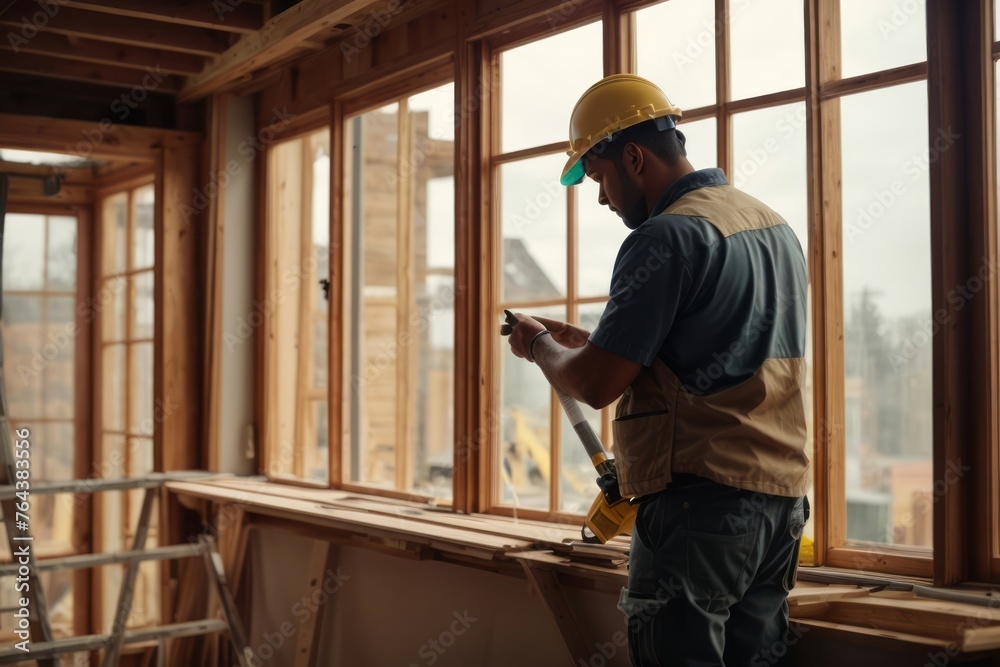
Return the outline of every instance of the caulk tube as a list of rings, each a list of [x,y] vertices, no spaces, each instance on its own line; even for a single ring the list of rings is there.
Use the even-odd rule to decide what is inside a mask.
[[[556,393],[574,429],[595,466],[606,460],[608,457],[598,436],[590,424],[586,419],[579,405],[575,399],[563,391],[556,389]]]

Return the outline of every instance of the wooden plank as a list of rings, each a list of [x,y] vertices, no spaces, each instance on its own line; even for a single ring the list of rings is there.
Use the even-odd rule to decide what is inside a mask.
[[[520,560],[521,564],[528,579],[539,596],[546,610],[556,625],[563,640],[572,664],[588,664],[591,657],[587,642],[573,616],[571,608],[564,595],[555,573],[551,570],[535,566],[529,560]]]
[[[827,80],[821,87],[821,99],[828,99],[839,96],[873,90],[893,85],[922,80],[926,78],[928,73],[927,61],[898,67],[873,73],[860,75],[845,79]]]
[[[219,438],[221,403],[221,379],[223,331],[222,321],[225,243],[225,196],[215,196],[209,203],[206,213],[206,281],[204,354],[206,370],[205,379],[205,430],[204,441],[207,452],[207,466],[209,470],[220,470],[220,442]],[[208,102],[208,136],[210,140],[205,143],[208,165],[207,174],[226,174],[227,111],[228,97],[221,95],[213,95]]]
[[[198,265],[198,235],[193,232],[200,218],[200,209],[193,197],[203,186],[199,178],[199,145],[165,145],[160,156],[156,186],[154,225],[155,229],[154,399],[164,416],[154,431],[155,469],[163,471],[189,470],[202,467],[200,442],[201,394],[201,357],[200,352],[203,308],[199,304],[203,274]]]
[[[29,204],[54,204],[89,205],[93,200],[93,193],[90,187],[84,184],[62,183],[58,193],[54,195],[48,195],[43,192],[43,180],[32,177],[20,177],[16,175],[11,175],[8,196],[10,205]]]
[[[246,493],[203,485],[179,482],[168,485],[168,489],[175,494],[207,499],[216,502],[243,502],[248,512],[296,522],[304,526],[313,525],[329,527],[347,532],[407,540],[445,551],[471,554],[490,560],[497,554],[513,549],[529,546],[531,542],[521,539],[497,537],[437,526],[430,527],[402,516],[391,518],[349,511],[311,501],[255,495],[248,498]]]
[[[113,16],[51,4],[43,6],[27,0],[15,0],[0,17],[0,25],[16,28],[15,35],[27,37],[20,32],[24,27],[23,20],[27,20],[29,25],[37,26],[42,30],[70,36],[101,40],[137,46],[154,47],[198,55],[215,56],[226,49],[225,36],[215,31],[123,16]]]
[[[369,3],[365,0],[303,0],[267,22],[261,30],[242,37],[202,73],[191,78],[179,96],[180,101],[187,102],[197,99],[257,70],[268,63],[301,46],[302,42],[319,32],[345,20],[355,13],[363,10]]]
[[[32,54],[30,58],[24,57],[7,50],[0,50],[0,71],[25,73],[40,77],[80,81],[101,85],[170,93],[180,90],[179,81],[172,75],[152,69],[145,71],[114,65],[96,64],[47,55]]]
[[[855,546],[831,546],[826,553],[826,563],[833,567],[924,578],[929,580],[933,574],[933,558],[930,552],[915,555],[905,551],[893,549],[891,545],[883,545],[868,547],[859,545]],[[846,510],[840,511],[846,515]]]
[[[167,143],[196,143],[201,139],[198,133],[113,124],[109,119],[97,124],[91,122],[43,117],[0,113],[0,145],[9,148],[54,152],[75,155],[82,159],[107,157],[114,158],[160,158],[160,147]]]
[[[239,33],[252,33],[263,27],[263,10],[260,5],[250,2],[188,2],[181,4],[167,0],[144,0],[140,5],[131,0],[59,0],[66,6],[116,16],[123,16],[164,22],[172,24]]]
[[[330,117],[330,240],[329,259],[330,281],[327,322],[329,439],[329,481],[331,486],[336,486],[344,482],[343,463],[343,447],[345,442],[350,442],[344,406],[346,400],[344,375],[345,335],[348,329],[345,317],[345,273],[349,268],[349,256],[344,185],[345,181],[345,140],[346,124],[342,103],[338,100],[328,106]]]
[[[324,620],[329,604],[322,604],[301,625],[297,636],[294,667],[313,667],[317,664],[319,643],[321,634],[318,630],[324,627]],[[326,578],[326,572],[336,566],[336,560],[337,550],[327,541],[317,541],[314,545],[309,567],[304,573],[307,577],[304,594],[304,598],[313,599],[314,594],[321,592]]]
[[[149,68],[167,73],[186,76],[198,73],[203,69],[206,61],[205,57],[161,49],[115,43],[47,32],[40,32],[25,43],[14,43],[9,40],[0,40],[0,49],[12,50],[16,53],[25,53],[50,56],[91,63],[143,70]]]

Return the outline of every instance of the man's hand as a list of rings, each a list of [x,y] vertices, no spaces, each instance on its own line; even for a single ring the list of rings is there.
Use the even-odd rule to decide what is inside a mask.
[[[554,340],[565,347],[572,349],[583,347],[589,338],[590,332],[568,323],[546,318],[536,317],[534,319],[541,323],[545,328],[552,332],[552,336]]]
[[[513,313],[516,324],[507,326],[512,326],[508,340],[511,350],[515,356],[533,361],[529,355],[528,347],[533,337],[540,332],[546,330],[546,327],[539,321],[529,316],[519,313]],[[507,329],[502,328],[502,333]]]

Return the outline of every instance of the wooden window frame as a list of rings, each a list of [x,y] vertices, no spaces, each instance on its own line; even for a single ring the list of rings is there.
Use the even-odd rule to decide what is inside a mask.
[[[977,577],[981,580],[1000,580],[1000,416],[998,381],[998,290],[989,285],[989,303],[964,310],[955,328],[934,336],[934,478],[940,478],[948,461],[963,453],[977,462],[976,472],[934,505],[934,555],[909,553],[904,547],[869,550],[847,545],[844,482],[843,312],[839,108],[842,96],[923,80],[928,84],[931,128],[953,117],[964,119],[968,132],[988,145],[988,159],[976,166],[981,150],[953,151],[931,166],[932,302],[935,310],[970,263],[958,256],[964,253],[997,261],[994,64],[1000,57],[1000,44],[993,34],[993,0],[957,4],[928,0],[927,61],[839,79],[839,2],[802,0],[806,80],[801,87],[738,100],[729,100],[729,24],[718,21],[716,103],[685,111],[685,121],[716,118],[718,165],[732,173],[732,117],[738,113],[802,101],[806,108],[807,211],[812,305],[813,360],[815,546],[816,564],[927,578],[942,586]],[[455,81],[457,105],[463,112],[456,128],[456,283],[466,291],[455,303],[455,418],[454,507],[456,511],[510,513],[494,506],[494,471],[498,436],[496,388],[489,381],[496,376],[500,345],[494,334],[499,303],[495,294],[497,212],[495,171],[498,164],[566,149],[561,142],[498,155],[499,83],[498,52],[602,19],[604,73],[634,71],[634,11],[659,2],[620,0],[581,0],[562,13],[567,4],[520,6],[495,19],[492,11],[462,13],[454,52],[436,52],[392,78],[361,82],[359,76],[334,86],[330,105],[316,111],[331,121],[331,247],[343,248],[342,193],[345,117],[443,82],[426,72],[442,70]],[[334,335],[343,319],[344,258],[332,256],[329,342],[330,486],[414,500],[414,495],[342,483],[341,446],[333,446],[343,431],[343,336]],[[954,201],[962,173],[978,180],[964,192],[971,197],[970,245],[953,237],[957,213],[945,211],[942,202]],[[580,516],[519,510],[519,516],[578,523]],[[947,91],[966,102],[965,112],[948,106]],[[728,0],[714,0],[717,19],[727,16]],[[975,75],[960,82],[969,64],[976,64]],[[974,44],[955,43],[974,33]],[[961,388],[972,380],[977,391]],[[940,27],[931,17],[948,19]],[[965,171],[952,169],[963,160]],[[476,101],[466,114],[466,101]]]
[[[155,319],[151,336],[139,338],[134,335],[134,277],[145,273],[154,277],[154,319],[156,315],[157,246],[154,231],[154,251],[150,266],[136,269],[134,265],[135,191],[147,187],[154,187],[154,198],[157,194],[154,174],[143,173],[106,189],[95,192],[94,257],[92,274],[87,279],[92,282],[93,294],[99,295],[103,286],[111,280],[127,279],[126,288],[123,292],[124,335],[122,339],[104,340],[102,316],[98,314],[93,323],[93,369],[92,379],[94,388],[93,433],[92,457],[90,461],[99,471],[104,464],[103,447],[104,436],[108,435],[122,437],[124,458],[121,463],[122,475],[132,477],[133,462],[129,445],[130,439],[138,438],[150,441],[153,450],[154,470],[158,459],[155,433],[145,434],[133,432],[129,425],[131,402],[129,387],[135,343],[152,343],[155,366],[157,342]],[[103,426],[103,396],[107,395],[103,370],[103,353],[106,347],[118,345],[124,346],[124,369],[125,385],[122,409],[123,427],[121,431],[106,431]],[[125,194],[126,225],[125,234],[125,266],[124,271],[105,273],[101,262],[103,245],[104,207],[106,201]],[[108,621],[104,616],[104,573],[100,567],[89,572],[92,590],[96,592],[88,602],[94,627],[100,627]],[[106,494],[93,494],[92,502],[94,506],[93,543],[95,552],[107,551],[103,534]],[[130,518],[133,512],[131,493],[127,492],[121,495],[122,544],[127,545],[136,528]],[[158,525],[150,525],[147,541],[159,539],[163,531]],[[81,473],[79,479],[88,479],[96,473],[89,469]],[[162,616],[163,599],[161,595],[160,606],[155,613]],[[154,225],[157,206],[158,202],[154,206]],[[155,415],[155,397],[153,409]]]
[[[75,303],[75,321],[78,331],[74,343],[74,398],[73,437],[74,458],[73,475],[77,480],[88,477],[94,449],[91,381],[94,365],[91,353],[92,339],[92,328],[79,306],[90,302],[92,295],[92,257],[95,227],[90,206],[76,205],[50,205],[19,203],[9,202],[7,213],[52,216],[69,216],[77,218],[77,261]],[[71,538],[71,549],[43,554],[40,560],[90,552],[93,538],[92,526],[93,514],[93,499],[89,495],[81,497],[74,508],[74,526]],[[92,588],[91,573],[86,570],[78,570],[72,573],[72,584],[74,596],[73,611],[73,632],[78,635],[92,632],[90,596]],[[43,421],[35,419],[28,426]]]
[[[716,103],[684,112],[684,122],[716,118],[717,163],[728,175],[733,172],[732,121],[735,114],[800,102],[806,106],[807,166],[810,289],[812,298],[814,439],[815,564],[931,578],[934,560],[930,553],[885,545],[875,548],[847,545],[844,473],[843,309],[841,263],[842,246],[839,99],[844,96],[927,79],[928,61],[839,79],[839,0],[804,1],[803,27],[806,70],[804,86],[737,100],[730,100],[730,28],[728,20],[729,0],[714,0],[716,21]],[[585,3],[556,31],[535,21],[518,30],[489,38],[485,59],[492,90],[499,90],[499,52],[603,19],[605,74],[635,71],[635,11],[660,3],[606,1],[602,3]],[[568,141],[505,153],[500,153],[499,95],[494,95],[489,105],[484,105],[489,131],[484,149],[492,175],[498,164],[567,150]],[[553,400],[550,507],[548,512],[518,508],[515,513],[523,517],[564,522],[579,520],[579,516],[550,510],[558,504],[559,426],[557,401]],[[489,466],[482,510],[512,516],[515,510],[495,502],[495,438],[483,465]],[[491,191],[490,228],[494,237],[491,276],[496,276],[499,229],[498,193]],[[573,196],[569,195],[569,266],[574,265]],[[502,350],[496,341],[489,340],[492,364],[486,376],[494,378]],[[501,306],[495,289],[487,298],[491,320]],[[495,414],[500,401],[494,391],[485,414]],[[575,312],[570,289],[561,304],[566,304],[571,321]],[[609,426],[605,407],[601,435],[607,441]],[[490,177],[489,186],[495,188],[495,176]]]
[[[398,104],[397,120],[399,138],[397,164],[409,162],[409,142],[401,139],[410,136],[407,100],[413,96],[455,82],[455,66],[451,57],[431,62],[414,73],[386,78],[354,94],[338,98],[330,107],[332,132],[331,137],[331,248],[338,248],[340,253],[331,257],[329,325],[330,397],[330,432],[338,434],[339,445],[335,447],[331,436],[330,463],[331,486],[352,492],[374,494],[398,499],[433,503],[441,507],[453,507],[459,485],[453,484],[453,498],[439,498],[402,490],[408,484],[406,463],[410,448],[406,433],[408,418],[396,419],[397,443],[402,443],[395,448],[395,488],[387,488],[350,481],[344,465],[343,449],[347,442],[342,438],[350,418],[344,408],[349,395],[345,388],[346,369],[343,360],[349,344],[346,290],[350,287],[351,245],[345,209],[348,198],[343,185],[346,174],[347,142],[344,136],[348,122],[351,118],[393,103]],[[412,245],[412,212],[410,206],[410,190],[397,190],[397,220],[402,233],[397,240],[398,254]],[[454,372],[456,402],[458,400],[459,346],[456,338]],[[397,282],[405,296],[412,281],[398,272]],[[397,371],[397,396],[406,394],[403,371]],[[459,190],[458,173],[458,126],[456,126],[455,190]],[[454,279],[458,280],[460,255],[456,236]],[[411,327],[403,311],[398,311],[398,324]],[[397,403],[397,412],[409,413],[409,408],[401,409]],[[397,272],[405,268],[398,262]],[[456,298],[456,310],[462,299]],[[456,214],[456,228],[461,226]]]
[[[309,488],[329,488],[330,483],[306,477],[304,472],[306,441],[304,436],[305,406],[317,399],[329,403],[330,376],[325,388],[303,387],[303,377],[309,373],[303,366],[307,356],[301,352],[303,346],[311,349],[313,314],[311,308],[306,308],[319,289],[318,274],[303,282],[299,297],[299,349],[296,353],[297,380],[295,409],[293,473],[275,472],[272,463],[273,449],[277,444],[277,420],[267,418],[275,408],[276,393],[280,388],[275,380],[278,350],[267,342],[275,339],[275,324],[272,317],[264,317],[263,330],[264,390],[268,408],[265,412],[261,470],[268,479]],[[264,267],[268,267],[263,278],[265,297],[273,291],[278,278],[274,276],[271,267],[274,260],[273,250],[279,242],[279,234],[272,224],[271,208],[275,202],[265,194],[270,186],[268,176],[273,158],[272,151],[285,142],[298,140],[305,141],[323,129],[330,131],[332,145],[332,130],[326,114],[313,112],[276,135],[261,154],[265,211],[262,216],[265,239],[262,250]],[[311,155],[314,145],[303,145],[302,158],[302,173],[307,175],[300,184],[300,257],[310,250],[312,243],[312,211],[311,207],[313,180]],[[333,451],[333,430],[328,430],[329,436],[328,450]],[[306,396],[298,395],[304,389]]]

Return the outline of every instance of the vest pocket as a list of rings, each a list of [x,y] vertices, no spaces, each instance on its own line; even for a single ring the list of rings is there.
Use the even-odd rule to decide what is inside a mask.
[[[613,421],[612,426],[615,445],[615,455],[619,477],[619,486],[625,496],[646,494],[663,489],[657,488],[641,488],[641,482],[649,480],[654,481],[660,479],[669,480],[671,468],[671,459],[674,422],[674,414],[667,409],[657,409],[622,415]],[[640,483],[640,487],[629,486]]]
[[[665,414],[666,414],[670,411],[666,409],[649,411],[626,415],[618,418],[615,421],[621,422],[641,418]]]

